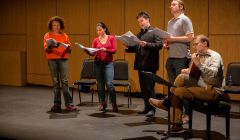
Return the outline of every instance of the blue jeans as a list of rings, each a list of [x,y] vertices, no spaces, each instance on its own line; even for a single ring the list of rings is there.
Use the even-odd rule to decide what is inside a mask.
[[[65,103],[66,106],[74,104],[73,103],[72,98],[71,98],[69,89],[68,84],[68,60],[66,59],[57,59],[55,60],[48,60],[48,64],[52,78],[53,85],[54,99],[54,105],[61,105],[61,94],[60,81],[61,81]]]
[[[105,102],[105,83],[107,88],[107,89],[109,93],[111,102],[114,103],[116,103],[116,96],[115,89],[113,84],[114,74],[114,69],[113,62],[96,62],[95,60],[94,65],[94,70],[95,72],[98,85],[98,90],[101,102]]]

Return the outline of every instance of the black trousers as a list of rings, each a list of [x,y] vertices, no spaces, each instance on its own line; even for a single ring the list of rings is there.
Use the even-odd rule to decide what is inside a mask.
[[[145,106],[145,110],[155,110],[155,108],[150,105],[148,100],[150,99],[148,98],[156,98],[155,91],[154,86],[155,88],[155,81],[154,81],[150,79],[146,76],[139,70],[138,72],[139,76],[140,87],[141,89],[141,93],[143,97]],[[153,72],[154,74],[157,72]]]

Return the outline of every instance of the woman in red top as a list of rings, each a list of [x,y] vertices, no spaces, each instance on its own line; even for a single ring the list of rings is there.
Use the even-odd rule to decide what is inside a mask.
[[[114,73],[114,69],[112,59],[113,61],[113,55],[116,51],[117,44],[116,39],[114,36],[110,35],[109,31],[105,24],[103,22],[99,22],[96,27],[96,31],[98,35],[99,36],[95,38],[92,43],[92,48],[97,48],[101,49],[94,54],[91,55],[95,55],[94,69],[96,74],[96,78],[98,83],[99,94],[101,102],[101,104],[99,110],[104,112],[107,106],[107,102],[105,100],[105,83],[109,93],[112,105],[112,110],[113,112],[117,112],[118,110],[116,102],[116,96],[115,89],[113,83]]]
[[[48,26],[49,32],[47,32],[44,36],[44,49],[46,53],[46,57],[48,60],[48,65],[51,73],[53,84],[54,100],[54,104],[51,109],[51,111],[56,112],[62,111],[61,110],[61,100],[60,81],[61,81],[63,92],[65,102],[66,110],[71,111],[73,111],[77,109],[73,104],[72,98],[71,98],[68,85],[68,61],[69,53],[71,52],[70,45],[71,45],[69,39],[68,35],[65,33],[63,33],[64,26],[64,22],[62,18],[57,16],[55,16],[49,19]],[[51,44],[47,43],[48,39],[53,39],[57,41]],[[64,47],[61,43],[62,43],[66,44],[67,48]]]

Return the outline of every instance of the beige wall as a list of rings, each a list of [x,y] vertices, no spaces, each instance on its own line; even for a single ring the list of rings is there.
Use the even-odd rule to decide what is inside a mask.
[[[98,21],[102,21],[107,24],[112,34],[120,35],[129,30],[137,34],[139,30],[135,17],[137,13],[141,10],[147,11],[151,16],[151,21],[152,25],[166,30],[167,23],[171,16],[169,9],[171,0],[94,0],[1,0],[0,5],[0,52],[4,54],[1,58],[0,63],[6,67],[10,65],[17,73],[21,68],[19,64],[26,65],[26,69],[23,73],[27,83],[43,85],[51,85],[51,79],[48,68],[43,49],[43,36],[47,29],[47,22],[50,17],[56,15],[64,17],[66,26],[65,32],[69,34],[71,43],[79,42],[90,47],[92,39],[96,36],[95,30],[95,26]],[[185,0],[186,10],[185,14],[189,16],[193,23],[195,34],[204,34],[210,36],[211,47],[221,53],[226,67],[229,62],[236,61],[240,61],[240,56],[236,53],[240,53],[240,47],[238,47],[240,43],[240,19],[238,15],[240,12],[240,0]],[[80,74],[82,59],[90,57],[77,48],[73,47],[73,52],[69,60],[69,84],[78,79]],[[125,59],[129,61],[130,80],[133,86],[133,91],[140,91],[138,82],[137,71],[133,71],[134,54],[125,53],[121,43],[118,41],[118,50],[114,57],[116,59]],[[159,75],[167,79],[166,71],[164,66],[166,61],[167,55],[166,50],[161,50]],[[16,59],[11,56],[16,52],[24,52],[19,54],[21,59],[25,52],[26,62],[21,61],[25,59],[9,64],[5,59]],[[1,66],[1,78],[4,84],[10,84],[6,81],[12,81],[16,83],[13,79],[5,74],[4,70]],[[157,92],[164,92],[165,89],[161,86],[156,86]]]

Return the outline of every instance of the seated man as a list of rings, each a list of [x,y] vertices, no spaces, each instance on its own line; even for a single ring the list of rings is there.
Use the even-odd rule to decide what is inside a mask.
[[[203,35],[199,35],[194,38],[193,43],[194,48],[197,52],[192,54],[192,65],[187,69],[183,69],[181,73],[177,77],[174,82],[175,87],[170,89],[173,95],[171,99],[173,110],[172,115],[174,124],[171,129],[171,132],[179,132],[183,131],[182,122],[182,115],[183,101],[186,100],[191,101],[194,99],[198,99],[208,101],[217,100],[221,92],[216,89],[222,87],[224,83],[223,68],[223,63],[220,54],[210,49],[209,48],[209,39]],[[150,97],[149,102],[153,106],[167,111],[166,100],[159,100],[151,98]]]

